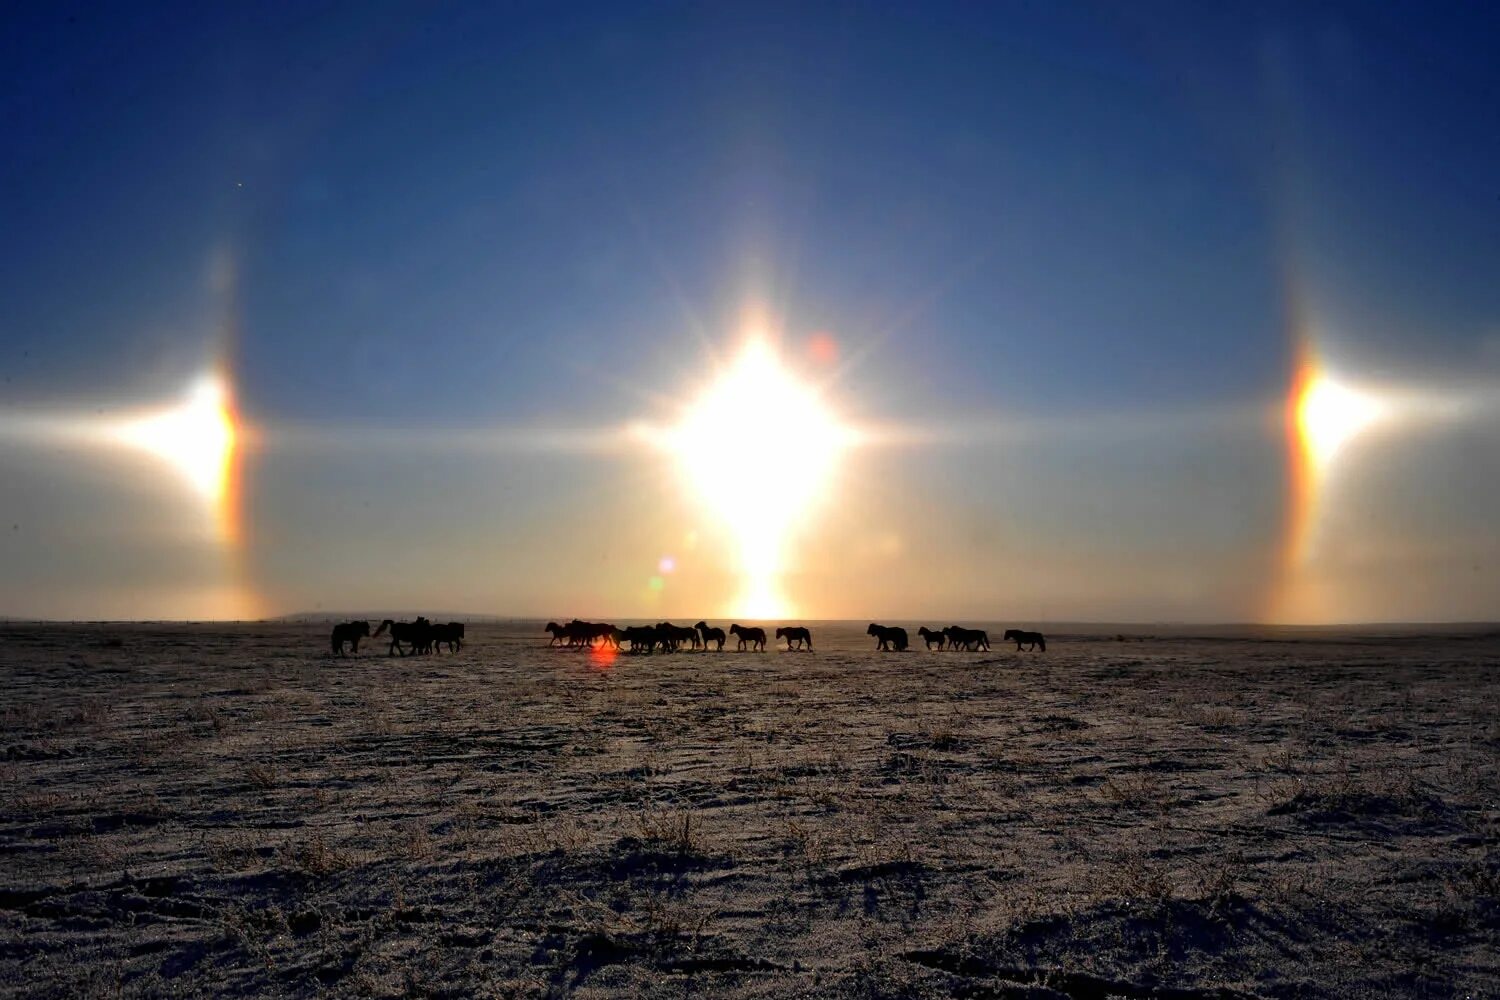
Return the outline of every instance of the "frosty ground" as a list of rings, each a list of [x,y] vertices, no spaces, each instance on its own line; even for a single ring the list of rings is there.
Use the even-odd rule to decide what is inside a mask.
[[[7,626],[0,630],[0,992],[25,996],[188,995],[1221,997],[1486,996],[1500,991],[1500,635],[1482,630],[1394,633],[1147,632],[1050,635],[1048,653],[875,653],[860,627],[816,626],[817,652],[608,657],[548,648],[537,623],[472,628],[460,654],[388,659],[383,643],[335,660],[323,626]]]

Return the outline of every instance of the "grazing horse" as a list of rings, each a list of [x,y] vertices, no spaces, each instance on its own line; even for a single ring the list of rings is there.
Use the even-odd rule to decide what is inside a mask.
[[[949,638],[951,648],[956,650],[961,646],[966,650],[990,650],[989,641],[986,631],[979,629],[969,629],[953,625],[943,630]]]
[[[805,640],[807,650],[812,650],[812,640],[810,630],[805,627],[779,627],[776,631],[776,639],[785,638],[788,650],[793,649],[793,640],[797,642],[797,648],[801,649]]]
[[[1043,633],[1013,629],[1007,629],[1003,637],[1005,641],[1016,641],[1016,651],[1021,651],[1023,644],[1027,644],[1028,648],[1045,652],[1046,644]]]
[[[739,637],[737,649],[744,650],[748,641],[753,650],[765,651],[767,639],[764,628],[758,627],[747,627],[732,623],[729,633]]]
[[[940,630],[934,630],[924,626],[918,629],[918,635],[926,642],[926,646],[930,651],[935,643],[939,650],[944,649],[947,643],[948,637],[946,633]]]
[[[462,645],[465,632],[464,623],[454,622],[444,624],[433,624],[430,629],[430,637],[434,653],[438,651],[442,645],[446,644],[450,652],[457,652]]]
[[[701,621],[694,627],[699,631],[704,649],[706,650],[711,640],[717,642],[716,651],[722,651],[726,638],[726,634],[722,628],[708,626],[706,621]]]
[[[337,624],[332,628],[331,643],[332,652],[336,655],[342,656],[346,655],[344,649],[345,642],[349,644],[352,652],[357,654],[360,637],[370,637],[370,627],[367,621],[351,621],[350,622]]]
[[[882,650],[906,651],[908,647],[908,637],[904,628],[897,626],[887,626],[871,623],[867,629],[867,635],[877,637],[877,649]]]
[[[408,651],[402,648],[403,642],[411,647],[410,652],[414,653],[431,650],[431,624],[428,619],[419,616],[414,622],[396,622],[390,619],[383,621],[372,637],[378,637],[389,630],[391,638],[388,655],[394,655],[399,651],[402,656],[408,655]]]

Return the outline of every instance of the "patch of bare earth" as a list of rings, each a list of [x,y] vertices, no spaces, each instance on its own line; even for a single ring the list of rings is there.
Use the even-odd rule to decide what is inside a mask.
[[[477,627],[460,654],[389,659],[380,644],[347,661],[329,657],[320,627],[7,627],[0,636],[0,992],[24,997],[154,995],[912,997],[1106,998],[1493,996],[1500,990],[1499,640],[1466,635],[1287,640],[1167,637],[1150,643],[1053,637],[1048,652],[874,654],[858,630],[818,629],[818,653],[625,655],[608,665],[546,645],[539,631]]]

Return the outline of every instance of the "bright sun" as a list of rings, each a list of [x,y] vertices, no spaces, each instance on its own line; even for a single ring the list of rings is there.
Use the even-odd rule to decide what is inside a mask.
[[[849,436],[816,392],[783,367],[772,348],[762,340],[751,340],[737,358],[689,408],[668,435],[669,446],[703,502],[733,534],[744,588],[733,607],[733,613],[755,618],[780,618],[791,611],[781,591],[780,578],[787,568],[791,540],[828,494],[842,452],[849,443]]]
[[[1354,389],[1317,372],[1307,382],[1297,402],[1296,416],[1299,433],[1315,469],[1321,474],[1349,441],[1386,415],[1386,408],[1377,397]]]
[[[227,490],[237,435],[226,384],[219,375],[204,375],[194,383],[184,401],[176,406],[122,423],[114,432],[118,440],[157,456],[176,469],[199,495],[210,501],[219,501]]]

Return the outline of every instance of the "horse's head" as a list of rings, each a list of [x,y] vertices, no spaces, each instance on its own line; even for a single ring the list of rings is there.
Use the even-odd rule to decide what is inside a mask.
[[[356,634],[365,637],[370,637],[370,624],[366,621],[356,621],[351,623]]]
[[[867,635],[873,636],[877,635],[882,631],[882,627],[872,622],[867,629]]]
[[[1015,629],[1008,629],[1004,632],[1003,639],[1008,641],[1016,639],[1019,634],[1019,630]]]
[[[700,620],[694,627],[700,630],[705,630],[709,627],[705,620]]]
[[[775,637],[779,639],[784,637],[788,630],[787,628],[783,627],[778,627],[775,633]]]
[[[563,627],[555,622],[549,621],[544,628],[544,631],[551,633],[555,635],[563,631]]]
[[[738,635],[744,631],[743,627],[737,624],[732,624],[729,630],[730,634]]]

